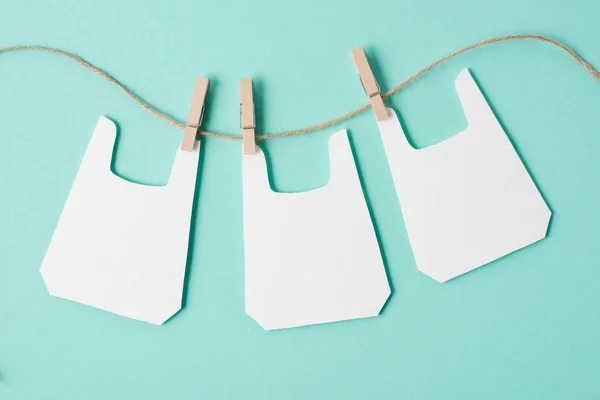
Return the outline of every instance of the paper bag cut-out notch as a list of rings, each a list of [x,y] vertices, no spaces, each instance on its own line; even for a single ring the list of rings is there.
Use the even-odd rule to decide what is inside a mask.
[[[413,148],[405,136],[395,112],[388,108],[389,119],[378,123],[417,266],[420,271],[440,282],[444,282],[545,238],[551,212],[469,72],[466,68],[458,75],[455,84],[468,124],[465,130],[446,140],[422,149]]]
[[[182,295],[200,143],[191,152],[177,151],[170,178],[166,186],[149,186],[132,183],[113,174],[110,168],[116,136],[116,125],[106,117],[100,117],[80,167],[40,270],[50,294],[131,318],[157,324],[163,323],[181,308]]]
[[[243,155],[243,212],[245,263],[246,312],[265,329],[269,330],[377,316],[391,293],[373,226],[362,190],[347,133],[340,130],[329,139],[330,165],[330,182],[325,186],[311,191],[296,193],[279,193],[272,190],[269,183],[265,155],[258,146],[255,154]]]

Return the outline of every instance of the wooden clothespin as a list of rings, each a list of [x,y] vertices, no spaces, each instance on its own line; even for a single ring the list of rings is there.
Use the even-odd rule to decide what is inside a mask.
[[[195,143],[197,139],[197,133],[203,118],[205,104],[205,99],[209,82],[208,78],[201,77],[197,77],[195,85],[190,108],[186,125],[184,129],[184,133],[181,150],[189,152],[193,151]]]
[[[252,89],[252,82],[251,78],[241,79],[240,88],[240,125],[242,130],[243,144],[243,154],[252,154],[256,152],[255,135],[255,129],[256,125],[255,116],[255,112]]]
[[[381,95],[379,86],[374,77],[363,49],[361,46],[351,51],[351,55],[354,63],[358,71],[358,73],[364,89],[369,98],[373,110],[378,121],[382,121],[388,118],[386,109]]]

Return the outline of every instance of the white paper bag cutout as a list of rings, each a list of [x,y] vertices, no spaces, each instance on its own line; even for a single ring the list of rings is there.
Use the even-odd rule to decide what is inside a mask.
[[[302,193],[280,193],[270,190],[265,156],[259,147],[253,155],[243,155],[243,223],[244,227],[246,312],[265,329],[270,330],[359,318],[377,316],[391,293],[373,226],[362,190],[346,131],[342,129],[329,139],[330,165],[330,182],[325,187]]]
[[[192,152],[177,151],[168,185],[162,187],[141,185],[129,182],[113,174],[110,169],[117,126],[110,120],[101,116],[78,172],[40,271],[51,295],[82,303],[131,318],[161,325],[181,308],[182,296],[192,210],[199,155],[199,142]]]
[[[426,148],[416,149],[410,145],[393,110],[388,108],[389,119],[378,123],[417,266],[420,271],[440,282],[444,282],[540,240],[546,236],[551,213],[509,140],[494,115],[469,72],[466,68],[457,77],[455,84],[468,124],[465,130],[446,140]]]

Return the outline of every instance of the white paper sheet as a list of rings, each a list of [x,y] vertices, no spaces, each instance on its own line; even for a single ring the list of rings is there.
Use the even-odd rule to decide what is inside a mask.
[[[324,187],[303,193],[278,193],[272,191],[269,184],[265,156],[259,147],[256,153],[243,156],[243,221],[244,227],[246,312],[265,329],[270,330],[374,316],[378,315],[390,293],[390,289],[373,226],[364,197],[346,132],[338,131],[329,140],[330,164],[330,183]]]
[[[116,135],[116,126],[111,120],[101,116],[88,147],[40,270],[50,294],[95,307],[131,318],[157,324],[163,323],[181,308],[183,287],[200,144],[191,152],[177,151],[169,182],[161,187],[140,185],[126,181],[111,172],[110,167]]]
[[[457,78],[455,84],[468,124],[465,130],[444,141],[423,149],[414,149],[407,141],[394,110],[388,109],[389,118],[378,123],[418,269],[439,282],[444,282],[531,244],[545,237],[551,213],[468,70],[463,70]]]

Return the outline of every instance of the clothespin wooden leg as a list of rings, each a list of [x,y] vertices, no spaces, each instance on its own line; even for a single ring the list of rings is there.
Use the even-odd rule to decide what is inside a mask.
[[[241,79],[240,88],[240,123],[242,131],[243,145],[243,154],[252,154],[256,152],[255,135],[255,129],[256,125],[254,103],[253,104],[252,81],[250,78]]]
[[[361,46],[351,51],[351,55],[356,67],[364,89],[369,98],[373,110],[378,121],[382,121],[387,119],[387,111],[381,95],[379,86],[373,74],[363,49]]]
[[[201,124],[204,112],[205,103],[205,99],[209,82],[208,78],[197,77],[195,85],[190,108],[186,125],[184,129],[184,133],[181,150],[189,152],[193,151],[197,137],[197,132]]]
[[[251,154],[255,153],[256,149],[255,140],[255,132],[254,128],[246,128],[242,130],[243,138],[244,154]]]

